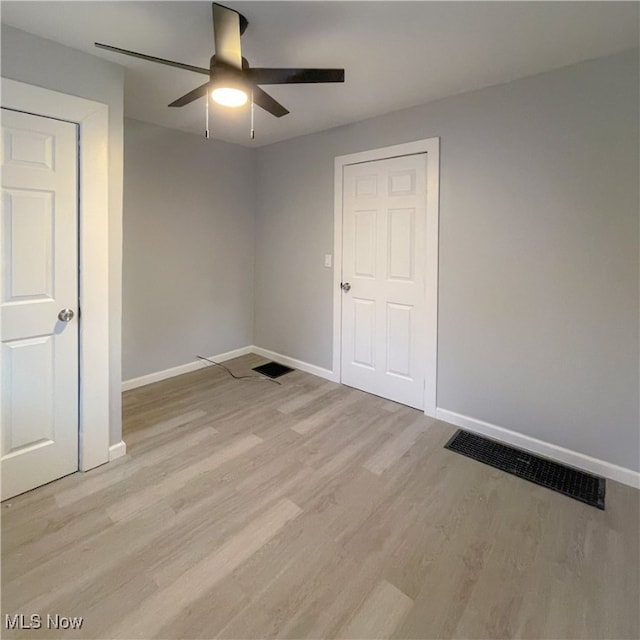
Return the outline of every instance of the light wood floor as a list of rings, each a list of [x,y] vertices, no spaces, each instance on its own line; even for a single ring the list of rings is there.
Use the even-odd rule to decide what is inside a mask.
[[[3,637],[128,638],[598,638],[639,638],[639,492],[611,481],[607,483],[607,511],[601,511],[503,473],[442,448],[455,429],[409,408],[296,371],[281,378],[282,386],[264,381],[235,381],[220,369],[209,368],[125,393],[124,398],[124,435],[129,455],[86,474],[75,474],[2,504],[2,614],[35,613],[85,617],[82,631],[5,631]],[[230,363],[236,373],[246,373],[263,359],[250,355]]]

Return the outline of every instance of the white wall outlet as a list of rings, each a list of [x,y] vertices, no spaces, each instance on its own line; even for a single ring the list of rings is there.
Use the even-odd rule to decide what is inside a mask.
[[[325,267],[330,268],[332,265],[332,255],[330,254],[325,254],[324,259],[324,265]]]

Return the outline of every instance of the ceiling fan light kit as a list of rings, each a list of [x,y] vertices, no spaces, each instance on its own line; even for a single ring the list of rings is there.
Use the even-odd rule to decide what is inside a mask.
[[[217,56],[212,56],[210,64],[210,75],[209,90],[211,98],[218,104],[229,107],[240,107],[247,103],[251,90],[250,84],[243,76],[242,71],[222,63],[217,63]],[[246,69],[246,60],[243,59],[243,65]]]
[[[210,80],[171,103],[168,107],[182,107],[202,97],[206,97],[207,108],[209,96],[217,103],[229,107],[239,107],[251,100],[252,114],[251,136],[253,139],[253,104],[257,105],[275,117],[282,117],[290,112],[262,89],[258,85],[267,84],[284,84],[344,82],[344,69],[252,68],[242,55],[240,37],[246,30],[249,24],[246,18],[236,11],[216,3],[212,3],[213,25],[215,55],[211,57],[209,69],[189,65],[99,43],[95,43],[96,47],[209,76]]]
[[[211,93],[211,98],[219,105],[231,107],[240,107],[247,103],[248,97],[246,93],[241,89],[227,86],[214,88]]]

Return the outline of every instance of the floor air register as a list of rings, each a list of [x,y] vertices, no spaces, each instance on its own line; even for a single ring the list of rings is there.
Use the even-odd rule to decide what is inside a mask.
[[[605,479],[502,444],[475,434],[460,430],[445,444],[446,448],[521,478],[561,493],[567,496],[603,510],[605,509],[605,497],[606,483]]]
[[[253,368],[252,370],[273,379],[293,371],[294,369],[288,367],[278,363],[272,361],[267,363]]]

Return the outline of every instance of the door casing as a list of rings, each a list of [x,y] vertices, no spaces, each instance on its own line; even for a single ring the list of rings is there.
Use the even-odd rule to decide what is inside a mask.
[[[427,197],[425,257],[426,281],[425,299],[426,311],[422,326],[425,333],[426,351],[424,355],[425,369],[424,414],[435,417],[436,409],[437,375],[437,321],[438,299],[438,248],[439,226],[439,151],[440,141],[438,136],[413,142],[390,146],[336,157],[334,165],[334,281],[333,312],[333,379],[341,381],[341,349],[342,291],[340,287],[342,271],[343,217],[343,170],[347,165],[422,153],[427,153],[426,172]]]
[[[79,128],[79,201],[78,212],[79,234],[79,303],[81,312],[79,362],[80,375],[79,396],[79,468],[82,472],[109,461],[109,300],[108,296],[109,250],[108,206],[108,105],[9,79],[2,78],[2,106],[14,110],[76,123]]]

